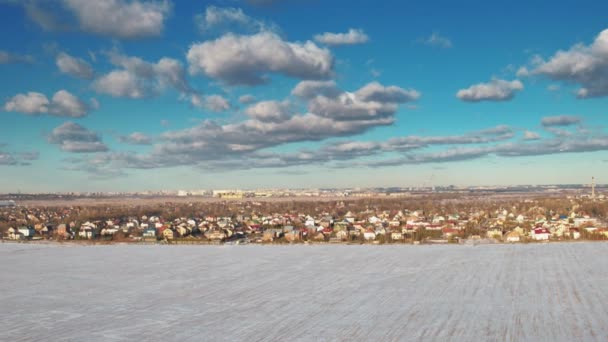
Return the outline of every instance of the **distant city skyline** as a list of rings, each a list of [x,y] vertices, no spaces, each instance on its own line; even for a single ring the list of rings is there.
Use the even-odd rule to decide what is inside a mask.
[[[606,129],[608,101],[608,27],[603,14],[608,12],[608,3],[599,1],[568,1],[540,4],[518,1],[502,4],[437,1],[401,3],[372,1],[253,1],[87,0],[24,1],[0,0],[2,35],[0,50],[0,117],[0,192],[72,192],[212,189],[393,187],[514,185],[519,184],[573,184],[608,183],[608,133]]]

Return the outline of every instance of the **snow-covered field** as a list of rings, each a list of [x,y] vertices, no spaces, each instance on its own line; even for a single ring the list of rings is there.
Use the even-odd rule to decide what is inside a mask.
[[[355,340],[504,341],[608,341],[608,243],[454,246],[87,246],[64,246],[0,243],[0,341],[114,341],[131,340],[162,341]]]

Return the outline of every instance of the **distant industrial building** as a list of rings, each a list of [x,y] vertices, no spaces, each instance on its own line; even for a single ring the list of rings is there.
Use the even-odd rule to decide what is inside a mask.
[[[221,198],[226,199],[241,199],[244,197],[244,193],[242,191],[238,190],[214,190],[213,193],[213,197]]]

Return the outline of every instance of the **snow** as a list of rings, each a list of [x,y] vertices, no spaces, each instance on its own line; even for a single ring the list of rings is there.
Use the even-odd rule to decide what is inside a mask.
[[[280,246],[139,246],[127,245],[70,247],[32,244],[0,243],[0,340],[107,341],[147,340],[172,341],[344,340],[348,341],[407,340],[471,341],[482,340],[567,341],[606,341],[608,336],[608,243],[567,243],[461,246],[348,246],[344,245]]]

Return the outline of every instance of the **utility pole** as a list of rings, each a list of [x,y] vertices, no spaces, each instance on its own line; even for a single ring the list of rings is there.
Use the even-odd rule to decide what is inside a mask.
[[[592,180],[591,187],[592,191],[591,196],[592,200],[595,200],[595,180],[594,176],[592,176]]]

